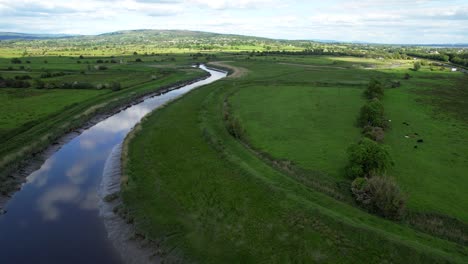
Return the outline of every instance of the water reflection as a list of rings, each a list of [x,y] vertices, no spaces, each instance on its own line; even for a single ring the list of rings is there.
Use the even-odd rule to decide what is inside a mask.
[[[73,185],[64,185],[62,186],[58,186],[53,188],[49,190],[40,197],[38,201],[38,208],[41,212],[42,216],[44,220],[57,220],[60,216],[60,211],[58,207],[60,203],[72,202],[72,201],[76,200],[80,193],[78,187]]]
[[[164,103],[181,95],[198,86],[212,82],[225,76],[225,74],[207,70],[213,75],[208,79],[156,97],[150,98],[100,122],[66,144],[43,164],[40,169],[31,174],[28,178],[21,191],[16,193],[7,205],[8,213],[0,217],[0,247],[3,251],[0,255],[0,263],[120,263],[119,259],[113,248],[107,239],[107,234],[98,213],[98,202],[97,189],[101,181],[102,170],[106,159],[114,146],[122,142],[126,134],[143,116]]]

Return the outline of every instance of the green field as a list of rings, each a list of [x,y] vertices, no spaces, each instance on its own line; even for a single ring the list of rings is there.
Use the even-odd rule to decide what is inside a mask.
[[[129,104],[145,95],[176,83],[192,80],[204,76],[205,72],[190,67],[192,62],[187,56],[179,56],[175,55],[167,59],[161,59],[157,56],[143,58],[138,56],[80,58],[76,57],[21,57],[21,64],[13,64],[11,60],[6,58],[0,58],[0,76],[5,79],[12,79],[27,75],[32,79],[24,80],[32,86],[28,88],[0,88],[0,144],[0,192],[6,194],[14,189],[20,179],[7,177],[13,172],[25,161],[48,146],[55,140],[66,133],[81,126],[93,117],[100,114],[107,113],[123,105]],[[73,88],[73,83],[85,83],[87,87],[81,89]],[[112,90],[110,84],[119,82],[119,89]],[[104,65],[108,68],[104,70],[97,70],[95,65]],[[37,86],[36,81],[44,82],[43,89]],[[55,74],[58,76],[42,77],[47,73]],[[135,62],[139,57],[143,62]],[[66,83],[69,87],[61,88]],[[117,63],[110,63],[113,59]]]
[[[460,72],[451,72],[452,63],[466,65],[466,50],[378,45],[338,44],[282,40],[188,31],[137,30],[92,36],[31,40],[1,40],[0,48],[0,194],[9,195],[21,180],[8,176],[63,135],[80,127],[94,117],[111,112],[161,88],[202,77],[205,73],[189,66],[195,63],[207,63],[230,71],[233,75],[215,83],[195,90],[145,118],[127,138],[124,145],[122,191],[123,206],[115,208],[137,228],[136,236],[141,235],[158,246],[158,254],[166,262],[248,263],[468,263],[468,177],[468,75]],[[363,94],[371,79],[379,80],[385,88],[385,95],[381,100],[389,126],[383,141],[392,159],[392,166],[384,173],[394,179],[406,198],[406,209],[398,220],[389,220],[357,202],[351,188],[353,180],[345,176],[349,158],[348,147],[364,137],[357,120],[361,108],[367,101]],[[423,65],[420,70],[412,70],[416,58]]]
[[[162,256],[169,260],[179,258],[207,263],[231,262],[310,263],[362,262],[421,263],[466,262],[468,257],[466,244],[468,200],[465,193],[468,183],[463,177],[468,170],[467,123],[463,116],[466,106],[458,91],[465,88],[466,75],[438,69],[432,72],[427,66],[418,72],[410,71],[413,62],[342,57],[292,56],[266,56],[248,60],[226,55],[223,59],[235,66],[244,68],[248,74],[240,78],[230,78],[197,90],[145,119],[127,140],[124,153],[126,182],[122,193],[128,216],[133,219],[140,233],[162,245]],[[347,160],[346,148],[361,137],[356,121],[360,107],[365,103],[362,92],[371,78],[378,78],[387,85],[400,80],[400,87],[386,89],[384,101],[386,116],[392,121],[384,142],[389,146],[394,165],[387,173],[395,178],[407,196],[407,215],[401,221],[390,221],[368,213],[355,205],[349,189],[351,181],[343,175]],[[238,120],[243,132],[240,140],[231,136],[226,128],[226,115]],[[460,107],[444,107],[450,99]],[[406,72],[413,76],[408,81],[403,78]]]

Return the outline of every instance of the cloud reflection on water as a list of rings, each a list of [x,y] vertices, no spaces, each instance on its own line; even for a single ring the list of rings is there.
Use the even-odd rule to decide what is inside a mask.
[[[53,221],[59,219],[60,215],[60,211],[58,207],[59,203],[71,202],[77,199],[79,195],[79,187],[72,185],[63,185],[52,188],[48,191],[42,196],[38,199],[38,208],[42,214],[43,220]]]

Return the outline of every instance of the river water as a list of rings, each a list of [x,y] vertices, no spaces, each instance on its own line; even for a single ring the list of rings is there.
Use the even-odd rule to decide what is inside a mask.
[[[7,213],[0,216],[0,264],[19,263],[121,263],[121,259],[109,240],[102,219],[99,215],[99,207],[98,190],[101,180],[103,169],[107,158],[114,147],[122,142],[126,135],[143,116],[167,102],[176,98],[197,87],[214,82],[226,76],[226,74],[208,69],[202,65],[201,68],[211,74],[209,78],[145,100],[101,121],[67,143],[47,159],[40,169],[30,174],[21,190],[14,195],[5,207]]]

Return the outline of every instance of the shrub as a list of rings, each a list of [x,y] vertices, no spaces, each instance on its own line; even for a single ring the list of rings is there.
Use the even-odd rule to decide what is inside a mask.
[[[138,58],[134,61],[137,62],[143,62],[141,58]]]
[[[420,70],[421,66],[421,63],[419,61],[415,61],[413,66],[413,70],[416,71]]]
[[[227,128],[228,131],[234,138],[239,139],[243,139],[245,131],[241,124],[237,118],[228,116],[226,120]]]
[[[380,127],[365,126],[363,130],[363,132],[364,136],[375,141],[380,143],[383,142],[385,135],[384,129]]]
[[[377,174],[382,174],[391,166],[392,162],[389,154],[386,148],[372,140],[367,138],[364,138],[356,144],[351,145],[348,149],[348,164],[346,168],[346,172],[347,176],[353,179],[360,177],[371,177]]]
[[[372,212],[390,219],[400,219],[404,214],[406,198],[405,197],[394,180],[388,177],[379,176],[368,179],[366,178],[356,178],[352,184],[351,189],[355,198],[358,203]]]
[[[384,88],[381,82],[377,80],[374,79],[370,81],[364,93],[364,96],[369,99],[378,98],[380,99],[383,98],[384,92]]]
[[[352,182],[351,186],[351,190],[356,201],[361,204],[364,205],[369,205],[371,199],[370,195],[368,191],[368,182],[367,178],[359,177]]]
[[[38,79],[35,79],[33,82],[33,86],[38,89],[42,89],[45,88],[45,84],[42,80]]]
[[[11,58],[11,63],[14,64],[20,64],[23,62],[21,60],[17,58],[13,58],[12,60]]]
[[[392,81],[391,84],[392,89],[393,88],[397,88],[401,86],[401,85],[400,81]]]
[[[408,73],[405,73],[404,78],[405,80],[409,80],[411,77],[412,76]]]
[[[110,86],[111,90],[113,91],[117,91],[121,90],[121,84],[118,82],[112,82]]]
[[[18,80],[28,80],[32,79],[31,76],[27,75],[18,75],[20,76],[15,76],[15,79]]]
[[[386,128],[387,127],[387,123],[384,117],[384,108],[381,102],[376,98],[373,99],[373,100],[367,103],[363,106],[361,107],[360,114],[357,121],[358,125],[361,127],[369,126]]]
[[[5,87],[14,88],[27,88],[31,86],[29,82],[27,81],[16,79],[8,78],[4,78],[6,79],[1,78],[0,81],[0,88],[7,88]]]

